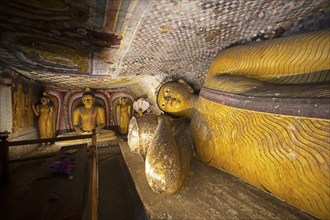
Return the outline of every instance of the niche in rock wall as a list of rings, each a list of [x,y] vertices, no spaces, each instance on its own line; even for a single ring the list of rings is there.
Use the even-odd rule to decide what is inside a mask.
[[[62,90],[56,91],[51,89],[47,89],[47,93],[48,93],[51,100],[54,104],[55,120],[56,130],[56,134],[60,134],[69,132],[73,131],[72,120],[72,111],[83,104],[81,100],[84,90],[66,91]],[[111,129],[115,126],[118,126],[118,119],[116,115],[116,108],[119,104],[119,97],[127,97],[127,104],[131,107],[129,119],[132,116],[133,112],[132,104],[134,100],[134,97],[124,89],[118,89],[96,90],[91,89],[95,95],[95,104],[104,108],[106,113],[106,129]]]
[[[33,103],[35,110],[35,115],[38,120],[38,128],[40,133],[41,127],[48,127],[43,131],[47,131],[47,135],[42,138],[47,138],[52,137],[57,133],[59,126],[61,111],[60,113],[61,105],[61,94],[58,93],[53,91],[43,90],[43,92],[42,93],[38,95],[38,99]],[[46,97],[48,97],[49,101],[50,102],[44,106],[48,106],[49,107],[44,107],[41,100],[45,98]]]
[[[73,131],[72,118],[72,111],[78,107],[83,106],[81,99],[84,92],[84,91],[80,90],[78,91],[73,91],[67,92],[64,96],[63,116],[64,122],[64,127],[60,127],[68,131]],[[112,112],[111,106],[110,97],[109,93],[105,91],[93,91],[95,95],[95,104],[104,108],[106,113],[106,128],[111,126],[112,118],[111,112]]]
[[[60,130],[60,126],[62,115],[63,114],[61,110],[62,108],[62,103],[63,97],[61,93],[56,91],[49,90],[45,90],[48,95],[53,108],[53,123],[56,134],[58,133],[58,130]]]
[[[113,125],[119,128],[119,132],[125,134],[128,132],[128,125],[130,120],[133,115],[134,112],[133,107],[134,97],[130,94],[126,92],[114,92],[111,96],[111,101],[113,108]]]

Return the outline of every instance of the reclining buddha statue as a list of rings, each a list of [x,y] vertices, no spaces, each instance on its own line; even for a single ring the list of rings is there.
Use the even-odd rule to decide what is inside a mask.
[[[157,102],[161,110],[172,115],[185,117],[190,119],[189,125],[195,148],[195,156],[206,163],[219,169],[223,169],[257,187],[268,192],[292,205],[323,219],[330,218],[330,169],[330,122],[329,118],[330,102],[330,30],[323,30],[317,32],[313,32],[228,48],[223,51],[215,58],[210,67],[199,95],[195,94],[188,84],[182,80],[164,83],[158,91]]]

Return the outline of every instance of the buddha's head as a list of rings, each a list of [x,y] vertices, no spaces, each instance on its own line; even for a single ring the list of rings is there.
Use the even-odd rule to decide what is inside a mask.
[[[120,104],[122,105],[126,105],[128,101],[127,97],[121,97],[120,100]]]
[[[47,105],[49,102],[49,98],[48,97],[44,97],[44,96],[40,98],[40,101],[42,105]]]
[[[92,108],[93,105],[95,101],[95,97],[94,93],[89,89],[91,88],[86,88],[86,91],[83,93],[82,100],[83,105],[87,108]]]
[[[193,91],[191,87],[186,83],[182,80],[177,81],[179,82],[168,82],[162,85],[159,90],[158,92],[157,99],[157,103],[160,109],[163,111],[174,115],[181,116],[183,115],[185,111],[189,109],[190,103],[192,97]]]
[[[49,104],[50,99],[48,95],[46,95],[48,94],[44,92],[41,98],[40,99],[40,103],[45,106],[45,105]]]
[[[22,92],[22,84],[20,82],[17,86],[17,90],[18,92]]]

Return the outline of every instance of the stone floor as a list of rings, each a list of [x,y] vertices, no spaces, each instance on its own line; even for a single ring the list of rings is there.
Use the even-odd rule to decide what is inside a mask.
[[[51,173],[50,168],[50,164],[58,160],[62,155],[57,154],[46,158],[36,159],[24,162],[18,162],[10,164],[11,174],[11,180],[9,184],[0,185],[0,220],[6,220],[31,219],[35,220],[42,219],[81,219],[81,213],[85,211],[83,201],[87,190],[84,186],[84,179],[88,179],[87,174],[88,155],[85,149],[81,151],[68,156],[67,159],[75,160],[76,167],[72,172],[72,179],[65,176],[56,176]],[[117,219],[147,219],[143,206],[139,198],[124,161],[118,145],[111,145],[101,147],[98,151],[99,160],[98,161],[99,171],[98,175],[99,179],[99,201],[98,212],[100,220]],[[60,149],[56,146],[42,147],[29,155],[35,158],[44,155],[50,155]],[[58,198],[52,201],[48,200],[51,192],[57,192]],[[85,163],[83,158],[86,158]]]

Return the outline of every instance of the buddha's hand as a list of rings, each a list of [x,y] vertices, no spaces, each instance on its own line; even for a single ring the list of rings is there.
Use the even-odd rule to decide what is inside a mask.
[[[102,131],[105,125],[102,123],[103,124],[99,124],[95,129],[96,134],[97,133],[100,133],[101,129]]]
[[[92,134],[92,132],[88,131],[83,131],[81,134],[85,135]]]
[[[80,127],[76,125],[73,126],[75,127],[73,127],[76,133],[77,132],[79,134],[83,134],[84,133]]]

